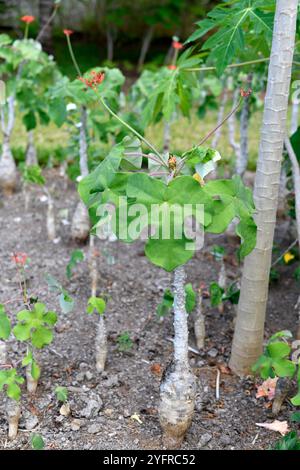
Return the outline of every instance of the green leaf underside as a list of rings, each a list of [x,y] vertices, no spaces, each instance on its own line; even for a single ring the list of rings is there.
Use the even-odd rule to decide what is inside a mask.
[[[234,177],[230,180],[209,181],[203,188],[192,176],[178,176],[167,184],[163,181],[149,176],[144,173],[118,173],[125,150],[124,141],[114,147],[106,158],[100,163],[96,169],[79,183],[79,193],[83,201],[87,205],[95,234],[102,224],[106,223],[108,216],[100,211],[104,203],[113,204],[115,208],[116,224],[113,231],[119,239],[125,242],[131,242],[147,234],[145,245],[145,254],[152,263],[170,271],[190,260],[195,252],[195,244],[193,240],[187,237],[183,218],[185,214],[184,209],[189,204],[191,208],[191,216],[196,217],[199,229],[214,233],[222,233],[235,217],[240,218],[236,231],[243,241],[239,253],[241,258],[250,253],[256,242],[256,226],[252,218],[254,207],[251,191],[245,187],[239,177]],[[167,233],[163,229],[167,213],[170,221]],[[153,224],[153,210],[155,206],[158,216]]]

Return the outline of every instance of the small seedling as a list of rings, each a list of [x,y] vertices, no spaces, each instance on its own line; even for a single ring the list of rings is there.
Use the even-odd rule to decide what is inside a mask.
[[[211,306],[214,307],[219,306],[222,302],[229,301],[234,305],[238,304],[239,299],[240,291],[235,283],[230,284],[226,291],[217,283],[216,282],[212,282],[209,288],[210,294]]]
[[[84,254],[82,250],[74,250],[71,254],[70,260],[66,267],[66,275],[68,279],[72,279],[71,278],[73,274],[73,270],[80,261],[81,263],[84,259]]]
[[[169,288],[164,291],[162,302],[157,306],[156,312],[158,317],[163,317],[169,314],[173,306],[174,302],[174,294]],[[193,288],[191,283],[185,285],[185,292],[186,296],[185,305],[187,313],[191,313],[194,309],[196,305],[196,293]]]
[[[73,299],[69,294],[65,288],[60,284],[58,280],[51,275],[47,273],[45,277],[50,291],[55,292],[58,294],[58,298],[60,307],[62,312],[66,314],[71,312],[73,310],[75,303]]]
[[[65,403],[68,399],[68,389],[65,387],[61,386],[57,386],[55,390],[55,392],[57,400],[63,403]]]
[[[262,355],[259,358],[252,368],[253,371],[260,374],[261,378],[266,379],[270,377],[272,378],[276,377],[296,378],[298,385],[298,392],[290,401],[295,406],[300,406],[300,363],[297,352],[293,352],[292,346],[289,345],[288,340],[292,338],[291,332],[287,330],[283,330],[273,335],[269,340]]]
[[[300,450],[300,439],[299,439],[296,431],[292,431],[283,437],[275,443],[271,450]]]
[[[30,439],[31,446],[33,450],[43,450],[45,447],[45,443],[41,435],[37,434],[33,434]]]
[[[124,352],[129,351],[133,346],[133,342],[128,331],[126,331],[119,335],[117,339],[118,347],[119,351]]]
[[[103,298],[95,297],[90,297],[88,301],[87,308],[86,310],[88,314],[92,314],[95,310],[99,315],[103,315],[106,308],[106,303],[104,299]]]

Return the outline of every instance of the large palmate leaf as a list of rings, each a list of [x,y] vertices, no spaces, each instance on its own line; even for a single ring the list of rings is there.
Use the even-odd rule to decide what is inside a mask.
[[[144,208],[146,208],[143,221],[139,228],[141,232],[146,227],[151,225],[151,232],[145,246],[145,252],[150,261],[170,272],[178,266],[186,263],[193,255],[195,250],[195,246],[185,233],[184,229],[185,217],[184,210],[189,205],[191,211],[190,215],[196,216],[197,209],[200,211],[203,207],[203,218],[198,211],[198,223],[203,226],[211,222],[210,210],[212,202],[211,198],[191,176],[182,176],[174,179],[168,185],[161,181],[150,177],[142,173],[137,173],[129,176],[126,191],[127,197]],[[134,217],[128,221],[128,232],[131,228],[130,224],[135,222]],[[153,215],[155,210],[157,216]],[[164,223],[168,220],[167,225]]]
[[[57,316],[55,312],[46,310],[46,306],[41,303],[36,303],[31,311],[25,310],[18,312],[17,316],[18,322],[13,329],[13,332],[16,338],[21,341],[25,341],[30,340],[33,346],[37,348],[42,348],[46,345],[50,344],[53,338],[53,331],[54,326],[57,321]]]
[[[260,52],[267,53],[272,36],[275,0],[267,0],[263,2],[257,0],[238,0],[233,2],[227,2],[214,8],[209,14],[207,18],[197,23],[198,28],[191,36],[187,42],[198,40],[202,38],[209,32],[214,31],[214,33],[203,43],[202,50],[210,50],[208,58],[215,62],[217,70],[221,75],[224,70],[232,61],[234,57],[244,54],[246,47],[254,37],[257,46],[260,48]]]
[[[230,180],[215,180],[210,181],[205,185],[204,189],[213,199],[212,218],[212,222],[206,227],[206,231],[213,233],[223,233],[235,217],[238,217],[240,221],[236,228],[236,233],[242,239],[242,243],[239,252],[240,257],[242,258],[249,254],[255,246],[256,242],[256,236],[257,228],[252,216],[255,209],[251,190],[244,185],[240,177],[235,176]]]

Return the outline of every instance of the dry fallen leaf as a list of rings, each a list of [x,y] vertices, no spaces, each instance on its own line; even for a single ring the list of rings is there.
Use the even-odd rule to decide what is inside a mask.
[[[278,377],[274,378],[269,378],[266,380],[259,386],[257,388],[256,398],[265,397],[267,397],[270,401],[274,399],[276,386],[278,379]]]
[[[70,415],[71,411],[70,409],[70,405],[68,403],[64,403],[61,407],[60,409],[60,413],[61,415],[66,417]]]
[[[159,376],[161,376],[162,372],[162,368],[160,364],[158,363],[153,363],[155,364],[151,365],[150,369],[153,374]]]
[[[265,428],[269,430],[279,432],[282,436],[286,435],[289,431],[288,425],[287,421],[283,421],[275,420],[273,422],[269,423],[256,423],[257,426]]]
[[[221,373],[223,374],[230,375],[231,373],[231,371],[229,367],[228,368],[225,364],[221,364],[219,365],[218,366],[218,367]]]
[[[144,424],[143,423],[141,420],[139,415],[135,413],[129,418],[136,421],[140,424]]]

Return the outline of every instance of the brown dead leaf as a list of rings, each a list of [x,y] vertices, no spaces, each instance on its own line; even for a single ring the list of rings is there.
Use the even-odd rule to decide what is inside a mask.
[[[266,380],[259,386],[257,388],[256,398],[265,397],[267,397],[269,401],[273,400],[275,396],[275,390],[278,379],[277,377],[275,378],[269,378]]]
[[[232,373],[230,368],[224,364],[219,364],[218,367],[220,371],[222,374],[231,375]]]
[[[159,363],[155,363],[151,365],[150,369],[153,374],[160,377],[162,374],[162,367]]]
[[[256,423],[256,426],[262,427],[272,431],[279,432],[282,436],[286,435],[289,431],[288,425],[287,421],[283,421],[275,420],[273,422],[269,423]]]

